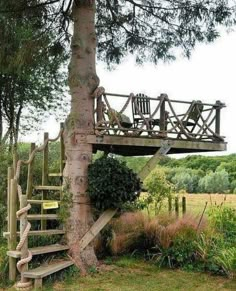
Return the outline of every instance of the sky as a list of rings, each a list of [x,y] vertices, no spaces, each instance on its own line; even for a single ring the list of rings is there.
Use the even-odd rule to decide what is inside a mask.
[[[156,66],[152,64],[147,63],[142,66],[136,65],[131,56],[128,58],[113,71],[107,71],[105,65],[101,63],[97,63],[97,72],[100,79],[100,85],[104,87],[106,92],[113,93],[128,94],[132,92],[137,93],[141,92],[149,96],[155,97],[162,93],[166,93],[170,99],[189,100],[201,100],[204,102],[215,103],[216,99],[226,103],[227,107],[222,110],[221,121],[221,134],[225,136],[228,143],[228,150],[223,154],[236,153],[236,133],[234,129],[236,125],[236,47],[236,31],[229,33],[225,33],[213,43],[205,45],[205,44],[198,45],[193,52],[190,59],[183,58],[179,58],[175,61],[170,63],[161,63]],[[42,131],[48,131],[51,137],[56,136],[59,129],[58,124],[52,116],[43,126],[43,130],[37,134],[33,134],[23,140],[34,142],[40,142],[42,139]]]

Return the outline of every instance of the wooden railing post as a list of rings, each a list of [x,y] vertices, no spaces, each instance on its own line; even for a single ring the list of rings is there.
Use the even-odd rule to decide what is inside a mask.
[[[48,142],[43,151],[43,156],[42,173],[42,186],[48,185],[48,149],[49,151]],[[43,219],[41,219],[41,228],[42,230],[46,229],[46,221]],[[44,144],[48,139],[49,135],[46,131],[44,134]],[[45,210],[43,208],[43,203],[41,206],[41,214],[45,214]],[[44,191],[42,191],[42,200],[44,200]]]
[[[161,94],[160,103],[162,100],[162,103],[160,107],[160,132],[161,134],[165,134],[166,130],[166,118],[165,103],[166,94]]]
[[[63,132],[60,137],[60,172],[62,175],[65,163],[65,150],[64,141]],[[60,123],[60,126],[61,130],[64,129],[64,123]]]
[[[102,120],[103,118],[103,107],[102,100],[102,96],[99,96],[97,99],[97,107],[96,111],[97,117],[97,122]]]
[[[44,149],[43,152],[43,158],[42,175],[42,185],[47,185],[48,183],[48,144],[47,144]],[[44,135],[44,144],[45,142],[48,138],[49,136],[47,132],[45,132]]]
[[[10,230],[10,201],[11,197],[10,199],[11,193],[11,179],[13,179],[14,175],[13,167],[8,167],[8,181],[7,188],[8,186],[7,191],[7,209],[8,225],[8,233]]]
[[[221,105],[222,103],[218,100],[217,102],[216,100],[216,104],[215,117],[216,115],[215,122],[215,133],[218,135],[220,135],[220,121]]]
[[[28,168],[27,185],[26,194],[28,199],[31,199],[32,195],[33,185],[33,168],[34,158],[31,163],[28,164]],[[29,157],[34,150],[35,148],[35,143],[31,143],[30,151],[29,155]]]
[[[20,238],[22,238],[23,234],[28,222],[27,219],[27,211],[20,216]],[[23,245],[21,249],[21,259],[24,259],[28,257],[28,238],[26,238]],[[21,195],[20,198],[20,209],[21,209],[27,206],[27,196],[25,195]],[[28,264],[24,264],[22,267],[22,272],[27,271],[28,269]],[[21,275],[21,282],[27,282],[28,280],[29,279],[25,278]]]
[[[17,183],[16,179],[11,179],[11,183],[10,187],[11,191],[10,190],[9,209],[9,214],[8,218],[10,222],[9,223],[9,231],[10,233],[8,243],[8,249],[11,250],[15,250],[16,248],[17,236],[16,238],[17,226],[17,220],[16,216],[17,206]],[[15,281],[16,279],[16,259],[12,257],[9,257],[9,280],[11,281]]]

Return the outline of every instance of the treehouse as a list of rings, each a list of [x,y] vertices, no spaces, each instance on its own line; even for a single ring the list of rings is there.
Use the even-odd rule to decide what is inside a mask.
[[[226,143],[220,132],[220,119],[221,109],[226,105],[218,101],[214,104],[204,103],[199,100],[190,102],[188,101],[170,100],[166,94],[162,94],[155,98],[140,94],[135,95],[133,94],[127,95],[104,93],[97,98],[95,113],[95,134],[88,137],[88,142],[93,144],[94,153],[98,150],[104,151],[126,156],[151,155],[155,154],[163,145],[163,143],[168,143],[170,147],[169,153],[186,153],[216,151],[222,151],[226,150]]]
[[[31,288],[34,280],[34,285],[37,290],[42,288],[43,278],[73,265],[74,261],[67,257],[66,253],[70,247],[65,242],[66,229],[64,227],[64,223],[60,221],[58,210],[61,206],[64,188],[62,181],[62,174],[66,159],[64,147],[63,124],[57,138],[50,139],[48,133],[44,133],[44,143],[37,148],[32,142],[28,160],[15,160],[12,167],[8,167],[7,210],[7,230],[3,236],[8,239],[9,273],[9,279],[15,282],[19,271],[21,280],[16,285],[18,289]],[[94,134],[87,136],[87,142],[93,145],[93,151],[101,150],[126,156],[147,155],[153,155],[147,163],[138,174],[142,181],[155,166],[160,156],[170,153],[179,153],[217,151],[222,151],[226,149],[226,143],[220,133],[220,117],[221,109],[226,106],[218,101],[214,104],[203,103],[199,101],[188,102],[169,99],[167,95],[163,94],[156,98],[151,98],[141,94],[120,95],[101,92],[100,94],[96,94],[96,102],[94,112]],[[91,227],[83,235],[78,243],[81,251],[85,249],[116,213],[117,209],[106,209]],[[57,173],[52,173],[49,161],[49,145],[60,139],[60,167]],[[36,155],[41,154],[42,163],[42,179],[40,183],[35,178],[34,164]],[[29,237],[42,236],[52,236],[56,237],[55,242],[48,245],[35,244],[35,239],[29,241]],[[35,268],[34,257],[47,255],[49,263],[44,263]],[[23,166],[27,167],[27,182],[21,174]],[[63,259],[53,259],[56,253],[63,254]],[[76,198],[74,202],[82,205],[86,204]],[[84,193],[79,198],[85,199]],[[26,181],[25,185],[21,185],[22,181]]]

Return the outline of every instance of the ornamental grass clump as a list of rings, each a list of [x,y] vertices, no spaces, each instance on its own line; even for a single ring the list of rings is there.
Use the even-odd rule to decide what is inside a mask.
[[[126,164],[112,157],[103,156],[90,165],[88,169],[88,192],[92,203],[97,210],[104,210],[110,208],[114,209],[123,207],[125,203],[135,201],[139,196],[141,189],[141,185],[140,180],[134,172],[126,166]]]

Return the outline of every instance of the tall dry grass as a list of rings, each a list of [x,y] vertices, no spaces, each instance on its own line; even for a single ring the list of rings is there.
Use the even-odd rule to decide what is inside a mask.
[[[185,215],[179,218],[173,215],[160,215],[151,219],[146,214],[139,212],[135,213],[126,213],[113,221],[112,226],[114,233],[111,243],[111,250],[113,254],[119,254],[131,252],[135,250],[146,250],[154,247],[158,247],[161,249],[168,249],[173,243],[176,237],[182,235],[192,233],[196,234],[206,228],[206,221],[203,219],[199,225],[200,218],[192,215]]]

